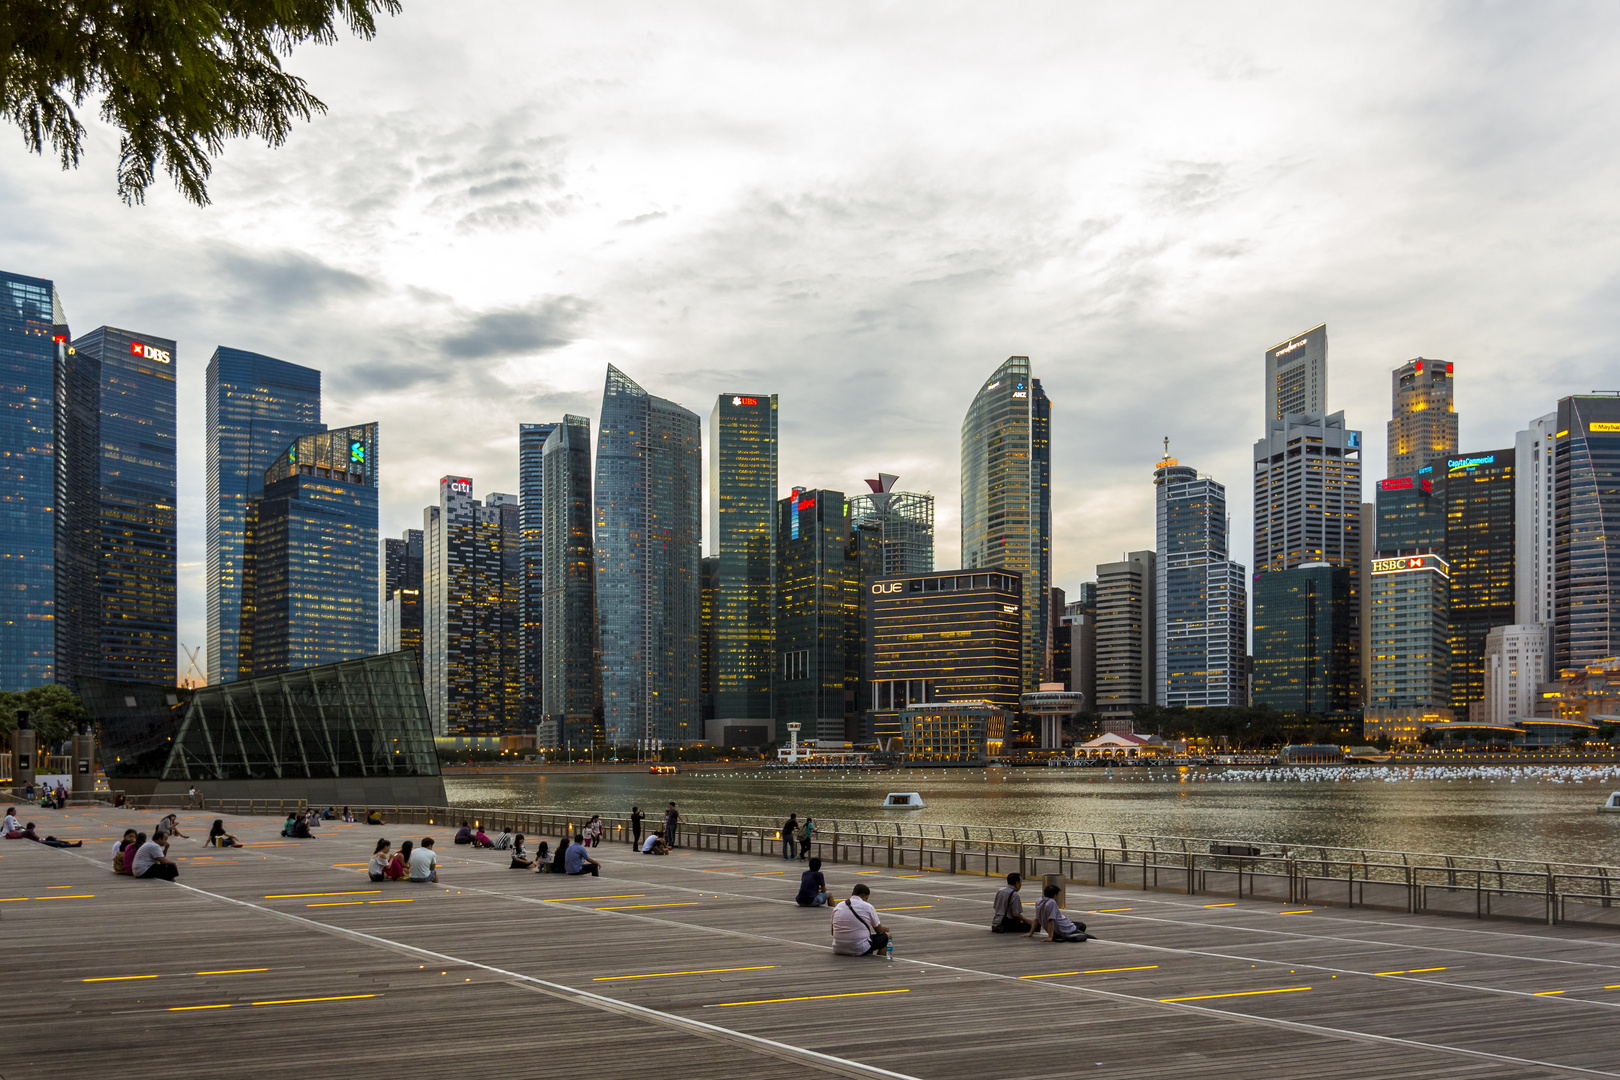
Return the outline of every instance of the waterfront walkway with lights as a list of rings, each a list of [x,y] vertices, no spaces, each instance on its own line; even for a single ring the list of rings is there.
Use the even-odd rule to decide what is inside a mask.
[[[45,833],[86,840],[83,849],[55,850],[24,841],[0,841],[0,972],[7,986],[2,1076],[107,1074],[134,1077],[547,1077],[726,1078],[831,1076],[948,1078],[1059,1077],[1620,1077],[1620,932],[1600,927],[1534,925],[1069,885],[1068,908],[1098,939],[1061,946],[987,932],[994,881],[983,877],[837,864],[825,869],[837,897],[861,880],[896,937],[895,961],[831,955],[827,912],[792,904],[800,866],[777,858],[685,850],[657,859],[615,844],[594,850],[603,877],[564,877],[509,870],[507,853],[454,847],[447,827],[324,824],[313,841],[282,840],[277,818],[227,818],[245,849],[217,850],[177,838],[178,884],[112,876],[110,847],[126,826],[150,832],[160,813],[96,809],[32,812]],[[442,884],[369,883],[364,867],[377,837],[418,840],[434,835]],[[183,831],[201,838],[215,814],[181,813]],[[1025,886],[1026,909],[1040,893],[1034,881]]]

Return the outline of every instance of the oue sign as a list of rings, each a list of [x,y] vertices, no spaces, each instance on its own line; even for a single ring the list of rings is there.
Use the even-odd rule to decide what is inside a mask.
[[[167,364],[172,362],[171,353],[167,350],[162,349],[139,342],[131,342],[131,354],[137,356]]]
[[[880,582],[875,584],[870,588],[873,594],[881,595],[897,593],[901,591],[904,583],[902,582]]]

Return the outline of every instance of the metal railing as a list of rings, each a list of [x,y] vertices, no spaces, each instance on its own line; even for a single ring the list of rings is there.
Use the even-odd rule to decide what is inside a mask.
[[[830,818],[816,821],[809,847],[826,863],[892,867],[945,873],[999,876],[1015,871],[1030,877],[1053,874],[1080,885],[1274,901],[1292,905],[1317,905],[1620,927],[1620,868],[1465,856],[1199,838]],[[376,810],[387,825],[470,823],[540,838],[578,833],[591,816],[564,811],[431,806],[373,806],[355,810],[357,820]],[[779,821],[755,816],[681,816],[675,847],[759,856],[782,853]],[[208,800],[208,805],[224,814],[282,814],[305,807],[301,800]],[[631,842],[632,832],[628,815],[601,815],[604,842]],[[647,817],[642,834],[661,830],[662,818]]]

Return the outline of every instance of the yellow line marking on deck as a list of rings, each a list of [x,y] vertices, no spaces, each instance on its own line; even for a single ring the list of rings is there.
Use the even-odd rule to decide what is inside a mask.
[[[1253,996],[1284,993],[1308,991],[1312,989],[1311,987],[1296,987],[1279,989],[1204,995],[1165,999],[1158,999],[1162,1003],[1169,1003],[1246,996]]]
[[[213,1009],[220,1009],[233,1007],[231,1003],[221,1004],[205,1005],[181,1007],[171,1007],[166,1011],[191,1011]]]
[[[80,981],[87,982],[118,981],[124,981],[148,979],[161,977],[159,974],[147,975],[126,976],[110,977],[85,978]]]
[[[374,900],[366,901],[367,904],[385,904],[398,903],[415,902],[415,898],[400,898],[402,899],[378,900]]]
[[[935,905],[919,905],[895,907],[878,908],[874,910],[882,912],[912,910],[931,908]]]
[[[1556,991],[1549,991],[1536,993],[1531,996],[1551,996],[1562,995],[1568,991],[1563,990]]]
[[[641,905],[610,906],[594,908],[593,910],[606,910],[610,911],[679,906],[698,906],[698,902],[677,902],[675,903],[660,903]]]
[[[1416,969],[1411,969],[1373,973],[1375,975],[1382,976],[1432,972],[1448,970],[1446,967],[1432,967],[1434,968]]]
[[[709,969],[639,974],[604,977],[596,977],[591,981],[616,981],[660,977],[761,970],[774,969],[778,965],[764,965],[758,966],[717,969]]]
[[[341,1000],[348,1000],[377,997],[377,994],[362,994],[358,995],[348,995],[302,999],[290,999],[259,1001],[251,1002],[253,1006],[321,1002]]]
[[[1235,902],[1230,903],[1206,904],[1201,907],[1208,908],[1218,908],[1236,906]]]
[[[557,898],[541,898],[550,902],[560,902],[587,901],[603,899],[634,898],[643,898],[648,894],[617,894],[612,895],[589,897]]]
[[[255,969],[230,969],[211,971],[201,971],[192,973],[195,975],[215,975],[264,972],[271,969],[266,968],[259,968]]]
[[[785,873],[784,871],[772,871],[768,872],[762,872],[756,873],[752,876],[766,876],[779,875]]]
[[[316,892],[296,894],[276,894],[264,896],[265,899],[314,897],[349,895],[361,895],[382,893],[381,888],[371,890],[360,890],[325,892]]]
[[[73,887],[75,886],[69,885],[53,885],[51,886],[46,886],[47,889],[64,889]]]
[[[1313,913],[1315,909],[1302,909],[1298,910],[1277,912],[1280,915],[1288,915],[1309,913]]]
[[[74,894],[72,895],[59,895],[35,897],[34,899],[39,900],[72,899],[79,898],[94,898],[95,894]]]
[[[1119,908],[1117,909],[1095,909],[1085,912],[1088,913],[1116,913],[1133,911],[1135,908]]]
[[[1158,969],[1159,965],[1145,965],[1145,966],[1102,969],[1092,969],[1081,971],[1074,971],[1045,974],[1039,974],[1019,976],[1020,979],[1040,979],[1088,974],[1146,970]]]
[[[843,993],[747,1001],[719,1003],[703,1007],[707,1008],[718,1007],[727,1007],[775,1003],[779,1003],[861,996],[874,996],[890,994],[909,993],[909,989],[887,990]]]
[[[365,904],[365,901],[348,901],[346,902],[332,902],[314,903],[306,904],[306,907],[347,906],[359,906]]]

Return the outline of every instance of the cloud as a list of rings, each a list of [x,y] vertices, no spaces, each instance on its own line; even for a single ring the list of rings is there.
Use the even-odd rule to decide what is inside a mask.
[[[556,349],[569,345],[591,306],[576,296],[540,298],[525,306],[470,313],[463,316],[455,328],[440,338],[439,347],[448,356],[459,359],[478,359],[532,354]]]
[[[210,254],[213,267],[233,287],[235,302],[260,310],[287,310],[357,302],[379,292],[383,286],[373,278],[332,265],[309,253],[288,249],[262,253],[242,248],[218,248]]]

